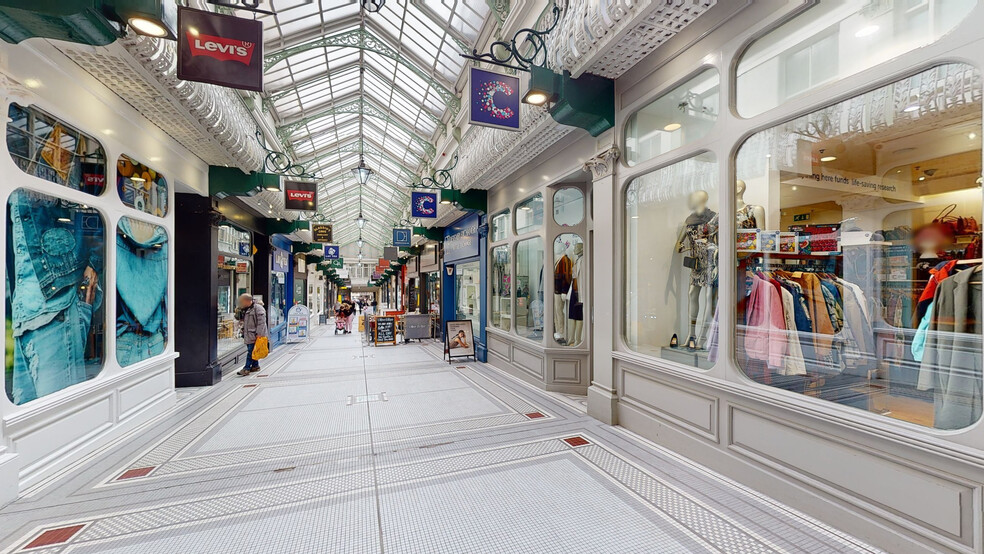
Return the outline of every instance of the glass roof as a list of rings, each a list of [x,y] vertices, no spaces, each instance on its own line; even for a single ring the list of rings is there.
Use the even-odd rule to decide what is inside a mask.
[[[334,221],[336,238],[342,245],[357,241],[360,232],[354,221],[361,206],[368,223],[363,231],[364,240],[379,247],[391,241],[391,225],[403,216],[409,202],[409,188],[434,154],[434,142],[443,130],[442,118],[448,110],[459,109],[454,86],[466,63],[460,55],[473,47],[490,12],[486,0],[388,0],[380,12],[360,14],[360,1],[314,0],[263,0],[259,8],[273,11],[277,15],[263,15],[266,69],[264,98],[284,147],[320,181],[322,212]],[[361,190],[350,170],[359,164],[360,151],[365,153],[365,162],[376,174]]]

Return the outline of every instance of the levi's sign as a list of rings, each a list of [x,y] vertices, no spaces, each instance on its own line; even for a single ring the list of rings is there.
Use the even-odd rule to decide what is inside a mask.
[[[317,211],[317,183],[298,181],[284,181],[284,207],[286,210],[305,211]]]
[[[263,51],[262,47],[263,25],[258,21],[183,7],[179,7],[178,16],[179,27],[178,38],[178,79],[209,83],[232,88],[262,92],[263,68]]]

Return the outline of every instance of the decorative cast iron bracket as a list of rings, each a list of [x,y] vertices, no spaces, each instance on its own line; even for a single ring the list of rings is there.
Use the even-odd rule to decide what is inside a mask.
[[[457,166],[459,159],[456,153],[450,165],[435,172],[433,177],[426,177],[422,178],[420,183],[410,185],[409,188],[414,189],[447,189],[454,190],[454,181],[451,172]]]
[[[559,22],[561,10],[555,3],[552,10],[554,20],[550,27],[543,31],[538,31],[531,28],[525,28],[518,30],[510,41],[497,41],[490,44],[489,53],[480,54],[474,48],[471,55],[463,54],[465,58],[513,69],[529,72],[533,66],[546,67],[548,53],[545,37],[553,31]],[[529,47],[528,54],[524,54],[520,49]]]
[[[266,172],[278,174],[282,176],[311,179],[315,178],[315,175],[308,173],[303,165],[298,164],[287,154],[282,152],[269,149],[264,143],[262,130],[257,129],[256,134],[257,140],[261,147],[267,154],[264,160],[263,169]]]

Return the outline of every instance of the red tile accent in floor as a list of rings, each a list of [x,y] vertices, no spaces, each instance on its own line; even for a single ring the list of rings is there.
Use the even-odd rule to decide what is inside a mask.
[[[546,417],[545,415],[539,412],[531,412],[533,413],[528,413],[524,415],[530,419],[537,419]]]
[[[579,436],[574,436],[576,437],[571,437],[563,439],[566,443],[572,447],[576,447],[591,444],[588,440],[584,438]]]
[[[265,378],[270,376],[267,374],[261,374],[263,375],[258,375],[255,377],[260,378]]]
[[[253,388],[259,386],[256,384],[247,384],[249,385],[244,385],[243,388]]]
[[[155,468],[157,466],[150,466],[152,467],[137,468],[128,470],[118,477],[117,481],[130,479],[144,477],[151,473]]]
[[[43,532],[37,537],[23,548],[24,550],[65,543],[69,540],[77,533],[86,526],[83,524],[60,528],[47,530]]]
[[[456,369],[467,369],[467,366],[456,366]]]

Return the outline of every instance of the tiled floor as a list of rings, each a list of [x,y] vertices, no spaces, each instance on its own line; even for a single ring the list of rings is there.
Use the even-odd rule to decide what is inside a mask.
[[[0,552],[75,553],[288,553],[435,552],[472,553],[875,552],[863,543],[738,486],[618,428],[608,427],[584,415],[584,398],[541,393],[485,365],[442,362],[437,345],[364,348],[358,335],[322,334],[308,344],[283,347],[267,361],[261,374],[246,378],[231,376],[214,388],[182,392],[180,404],[168,418],[0,511]]]

